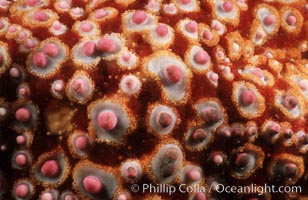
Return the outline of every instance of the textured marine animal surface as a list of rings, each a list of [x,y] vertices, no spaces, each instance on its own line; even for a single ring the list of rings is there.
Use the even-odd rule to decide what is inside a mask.
[[[202,200],[207,199],[308,199],[307,185],[308,179],[307,162],[308,142],[308,4],[306,0],[78,0],[0,0],[0,199],[19,199],[66,200],[89,199],[99,200],[178,199]],[[302,187],[302,191],[276,192],[266,191],[260,195],[256,190],[232,193],[222,192],[214,186],[221,185],[228,186],[264,185]],[[143,184],[177,188],[171,196],[159,189],[155,192],[145,189]],[[132,184],[138,184],[140,191],[131,190]]]

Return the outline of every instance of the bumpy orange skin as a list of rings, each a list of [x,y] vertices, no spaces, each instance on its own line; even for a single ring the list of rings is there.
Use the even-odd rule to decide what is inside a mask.
[[[0,199],[12,199],[12,189],[21,179],[33,183],[32,199],[36,199],[52,186],[61,193],[68,189],[81,199],[89,197],[77,184],[79,166],[85,163],[91,168],[103,169],[116,177],[116,190],[111,192],[109,199],[115,199],[122,193],[131,199],[189,199],[194,197],[194,193],[182,193],[178,190],[170,197],[167,193],[132,192],[124,177],[119,176],[123,163],[134,159],[142,166],[142,177],[136,184],[156,184],[152,169],[153,160],[160,147],[169,144],[177,145],[183,154],[183,161],[176,168],[181,170],[188,164],[199,166],[202,170],[199,185],[206,188],[211,187],[211,180],[226,179],[229,185],[266,184],[281,185],[285,184],[302,186],[303,192],[295,195],[295,199],[308,198],[308,191],[304,189],[308,174],[304,164],[308,148],[308,3],[304,0],[251,1],[229,0],[183,0],[108,1],[24,0],[10,1],[2,0],[0,8],[0,184],[5,192],[0,192]],[[62,171],[66,175],[57,183],[45,184],[32,173],[49,151],[55,154],[60,148],[68,167]],[[177,111],[174,127],[168,131],[169,123],[157,129],[168,134],[153,133],[149,114],[159,104]],[[13,153],[22,148],[30,152],[35,165],[21,171],[12,169],[10,165]],[[98,109],[117,113],[117,120],[108,128],[102,129],[92,116],[94,107],[99,103],[105,106]],[[77,74],[83,75],[90,80],[91,94],[73,93],[68,86]],[[76,154],[72,136],[73,132],[82,132],[89,139],[91,146],[82,156]],[[119,87],[122,78],[129,75],[136,76],[140,82],[140,88],[134,95],[127,93]],[[241,165],[249,164],[249,158],[258,162],[252,168],[239,175],[234,160],[243,150],[247,155]],[[206,192],[206,198],[246,199],[259,196],[255,194],[236,194],[228,195]],[[210,107],[214,116],[220,116],[219,120],[205,120],[200,113]],[[62,90],[56,95],[52,93],[52,83],[57,80],[64,82]],[[263,199],[289,199],[289,195],[265,193]],[[205,129],[206,136],[193,140],[192,132],[197,129]],[[276,172],[281,160],[294,169]],[[19,87],[26,84],[29,89],[29,95],[18,95]],[[217,151],[221,153],[223,160],[216,165],[212,158]],[[180,185],[182,180],[179,174],[171,183],[175,186]],[[30,113],[15,113],[25,105]],[[276,177],[288,175],[291,181],[281,181]],[[198,52],[206,52],[206,57],[195,58]],[[157,32],[157,27],[164,27],[163,34]],[[247,89],[254,91],[253,95],[244,93]],[[92,26],[81,26],[86,20]],[[111,139],[121,135],[116,141]],[[184,25],[189,21],[195,24]],[[102,38],[109,38],[106,43]],[[275,130],[270,126],[275,123]],[[70,165],[75,171],[70,172]],[[57,158],[50,154],[52,160]],[[100,179],[104,185],[109,184]]]

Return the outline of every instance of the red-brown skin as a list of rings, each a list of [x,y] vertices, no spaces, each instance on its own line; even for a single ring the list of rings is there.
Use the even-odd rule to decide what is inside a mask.
[[[200,42],[200,44],[210,56],[213,63],[213,71],[219,75],[219,84],[217,88],[212,87],[204,75],[193,74],[191,90],[192,94],[187,102],[183,104],[171,104],[178,110],[181,121],[179,127],[172,131],[171,137],[179,142],[185,154],[185,160],[201,165],[207,179],[214,174],[225,174],[230,184],[237,185],[243,183],[229,176],[228,168],[225,164],[219,169],[210,165],[205,166],[210,153],[216,150],[221,150],[229,156],[229,152],[242,145],[241,141],[234,141],[232,136],[228,136],[227,142],[214,140],[206,150],[199,152],[188,151],[183,143],[183,136],[189,123],[197,118],[193,106],[200,98],[209,97],[217,97],[225,108],[228,119],[228,126],[235,122],[245,124],[248,120],[239,115],[230,98],[232,91],[232,82],[243,80],[237,72],[238,69],[244,67],[247,62],[243,57],[238,61],[223,64],[230,66],[231,72],[235,73],[235,80],[229,81],[223,79],[218,67],[218,63],[214,58],[214,48],[206,46]],[[138,97],[129,99],[127,104],[131,107],[138,120],[138,129],[126,138],[124,147],[117,148],[104,144],[95,144],[93,151],[89,156],[92,161],[118,169],[122,161],[128,158],[134,158],[149,157],[161,140],[148,133],[144,124],[144,113],[147,113],[147,105],[153,103],[162,101],[160,88],[158,83],[152,80],[148,82],[143,82],[142,89]],[[257,65],[261,69],[266,69],[275,76],[275,84],[271,87],[262,87],[256,86],[261,95],[265,98],[267,108],[263,115],[255,119],[259,131],[265,120],[272,119],[279,122],[286,121],[291,123],[290,127],[294,133],[300,130],[307,130],[307,122],[297,119],[291,121],[272,106],[274,90],[287,90],[293,87],[285,78],[281,78],[272,70],[268,68],[267,64]],[[49,93],[50,84],[56,79],[61,79],[66,83],[72,76],[77,68],[69,58],[53,78],[47,79],[42,79],[32,75],[25,69],[27,77],[24,81],[29,83],[32,92],[29,99],[38,106],[40,112],[39,117],[44,112],[52,97]],[[95,83],[95,90],[96,96],[92,100],[117,93],[119,80],[122,74],[133,73],[143,73],[141,67],[130,71],[119,71],[116,64],[105,61],[101,61],[95,69],[87,71]],[[268,183],[267,174],[267,165],[274,155],[286,152],[299,155],[297,147],[293,146],[287,148],[277,143],[269,145],[262,137],[258,137],[254,143],[262,148],[265,154],[270,156],[265,158],[264,166],[244,181],[248,183]],[[10,148],[4,153],[0,153],[0,167],[8,181],[11,185],[18,178],[23,178],[18,171],[12,170],[10,166],[4,164],[10,162],[13,151],[21,147],[14,142],[17,136],[16,132],[10,129],[10,121],[0,125],[5,133],[5,140],[1,139],[1,144],[7,140]],[[291,35],[280,29],[278,34],[273,35],[263,46],[255,48],[255,54],[262,54],[264,48],[282,49],[288,53],[290,47],[297,48],[298,42],[303,40],[308,34],[306,23],[297,35]],[[66,150],[65,135],[60,141],[54,136],[48,136],[44,117],[39,119],[39,130],[34,131],[34,140],[29,149],[34,155],[34,160],[40,155],[61,143]],[[199,23],[204,23],[210,26],[213,17],[211,13],[213,9],[206,1],[200,1],[200,11],[170,16],[162,13],[158,14],[158,21],[174,28],[180,19],[186,17]],[[5,98],[15,109],[16,91],[16,77],[21,77],[23,72],[15,73],[8,70],[0,77],[0,84],[6,87],[0,87],[0,96]],[[227,25],[228,32],[239,31],[244,38],[248,40],[251,25],[254,18],[253,12],[255,7],[265,1],[248,1],[248,10],[241,13],[239,26]],[[71,122],[77,129],[88,131],[87,106],[69,102],[66,97],[62,101],[56,99],[53,108],[57,109],[57,105],[64,102],[78,111]],[[133,52],[140,58],[145,58],[154,52],[148,42],[139,34],[134,34],[126,42],[129,51]],[[74,21],[67,13],[59,14],[59,21],[68,26],[68,30],[63,36],[56,36],[71,49],[80,41],[80,37],[71,29]],[[8,44],[10,55],[14,62],[26,68],[27,53],[19,53],[18,44],[14,39],[7,39],[4,34],[0,39]],[[191,45],[185,37],[175,32],[175,40],[169,49],[182,58]],[[101,42],[95,47],[84,47],[84,54],[90,56],[114,51],[116,47],[113,41]],[[99,24],[99,29],[104,33],[121,33],[125,35],[120,16],[104,24]],[[127,10],[142,10],[146,2],[138,0],[126,9],[112,1],[106,1],[102,7],[113,7],[118,9],[120,15]],[[43,69],[48,66],[47,51],[40,50],[37,55],[33,52],[34,56],[30,58],[30,62],[37,67]],[[51,36],[47,28],[31,28],[27,27],[40,42]],[[17,113],[13,108],[11,118],[28,123],[32,116],[26,112]],[[12,15],[8,13],[0,13],[1,17],[8,17],[11,24],[22,24],[23,16]],[[172,71],[168,76],[172,83],[176,83],[183,78],[183,74]],[[90,10],[80,21],[88,19],[88,15],[93,13],[98,18],[106,17],[107,12]],[[143,23],[145,18],[143,13],[137,13],[133,20],[139,25]],[[30,48],[34,47],[34,39],[28,38],[20,43]],[[171,196],[175,199],[188,199],[188,194],[176,193]],[[303,14],[304,21],[308,20],[305,8],[300,6],[294,6]],[[73,2],[74,7],[85,7],[85,1],[78,0]],[[231,6],[225,0],[224,8],[226,12],[235,8],[236,4]],[[72,185],[69,180],[59,187],[65,189],[72,189]],[[27,6],[34,6],[40,1],[36,0],[25,0]],[[278,21],[270,16],[263,22],[269,25]],[[264,78],[264,73],[255,70],[254,75],[260,78]],[[38,186],[33,199],[37,199],[42,189]],[[165,27],[158,31],[160,36],[164,36],[167,32]],[[136,193],[132,197],[142,199],[146,194]],[[213,34],[207,32],[202,35],[207,39],[213,38]],[[279,58],[282,64],[289,62],[292,56],[288,56],[288,59]],[[71,165],[75,164],[76,160],[67,152]],[[287,24],[295,24],[294,17],[289,17]],[[223,36],[218,44],[226,49]],[[116,123],[111,119],[111,125],[105,127],[112,130]],[[285,196],[273,194],[272,199],[281,199]],[[148,177],[144,176],[140,183],[148,183]],[[283,6],[278,3],[272,4],[278,10]],[[45,8],[55,11],[52,3]],[[165,199],[171,199],[169,195],[159,194]],[[12,195],[8,191],[5,198],[10,199]],[[302,58],[307,59],[307,53],[301,53]],[[38,19],[47,20],[43,13]],[[247,103],[254,102],[249,98],[244,98]],[[302,178],[297,184],[302,186],[304,181]],[[306,83],[302,83],[301,88],[308,88]],[[260,38],[265,37],[264,33],[259,33]],[[292,101],[285,102],[292,107]],[[197,199],[206,199],[200,195]],[[124,187],[128,192],[130,187]],[[302,195],[307,196],[307,190]],[[233,195],[229,198],[237,199]],[[283,68],[283,74],[287,69]],[[49,55],[56,55],[56,52]],[[85,143],[81,142],[81,147]]]

